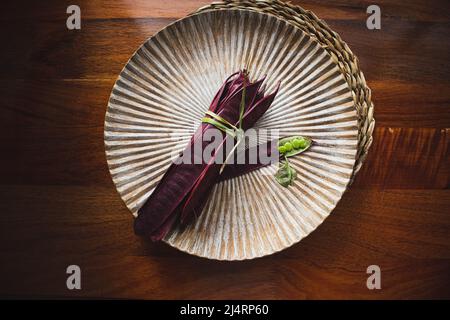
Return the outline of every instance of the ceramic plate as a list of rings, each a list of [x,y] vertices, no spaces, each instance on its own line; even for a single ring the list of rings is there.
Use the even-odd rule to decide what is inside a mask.
[[[163,240],[172,246],[194,255],[221,260],[238,260],[255,258],[277,252],[298,242],[321,224],[334,208],[342,196],[351,178],[357,150],[357,117],[351,91],[338,67],[327,52],[313,39],[299,29],[273,16],[242,10],[221,10],[196,14],[173,23],[146,41],[126,64],[113,88],[106,113],[104,137],[108,164],[112,178],[121,197],[134,215],[151,193],[171,163],[171,155],[167,150],[181,152],[196,129],[216,92],[226,78],[249,63],[250,77],[255,79],[267,74],[268,93],[273,90],[277,82],[281,80],[281,88],[273,104],[254,127],[280,130],[280,135],[302,135],[310,137],[316,142],[311,149],[290,161],[299,175],[293,186],[284,189],[272,178],[277,166],[266,167],[237,178],[216,184],[200,217],[185,229],[172,232]]]

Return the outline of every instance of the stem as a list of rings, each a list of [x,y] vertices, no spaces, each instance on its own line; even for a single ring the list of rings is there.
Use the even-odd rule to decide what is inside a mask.
[[[246,74],[245,75],[243,81],[243,89],[241,102],[240,107],[239,125],[239,129],[242,129],[242,119],[244,114],[245,108],[246,89],[246,77],[245,79]],[[246,73],[246,71],[244,72]]]
[[[242,139],[238,139],[236,144],[231,151],[227,156],[225,160],[220,169],[219,175],[220,174],[224,171],[225,166],[230,158],[232,156],[233,156],[235,151],[240,143],[241,143]]]
[[[288,159],[289,158],[285,155],[284,157],[287,168],[287,170],[289,175],[289,179],[291,182],[292,178],[292,173],[290,165]]]

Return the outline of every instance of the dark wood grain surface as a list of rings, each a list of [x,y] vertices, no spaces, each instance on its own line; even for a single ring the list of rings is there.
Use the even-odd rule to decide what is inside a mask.
[[[107,100],[116,77],[135,49],[156,31],[209,2],[202,0],[164,1],[160,0],[96,1],[78,0],[82,15],[82,30],[68,31],[66,27],[66,11],[69,1],[17,1],[2,3],[0,35],[2,40],[0,90],[0,295],[11,297],[81,297],[138,298],[239,298],[290,299],[315,298],[450,298],[450,203],[449,178],[450,100],[450,6],[447,0],[409,1],[380,0],[376,2],[382,9],[382,30],[370,31],[365,27],[366,9],[373,2],[364,0],[312,1],[293,1],[313,11],[341,35],[358,57],[373,94],[377,124],[369,156],[356,180],[332,214],[316,231],[296,245],[272,256],[244,262],[219,262],[193,257],[161,244],[150,243],[133,235],[132,218],[113,186],[106,164],[103,141],[103,123]],[[69,291],[66,287],[66,266],[76,264],[82,268],[82,291]],[[373,264],[380,265],[382,273],[382,290],[366,289],[366,268]]]

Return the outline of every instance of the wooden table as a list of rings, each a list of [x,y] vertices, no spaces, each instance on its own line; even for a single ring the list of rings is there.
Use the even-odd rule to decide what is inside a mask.
[[[132,218],[113,186],[106,164],[103,141],[103,123],[107,100],[116,77],[135,49],[156,31],[208,2],[204,0],[165,1],[161,0],[88,1],[78,0],[82,15],[82,30],[68,31],[66,27],[66,9],[73,1],[19,1],[2,2],[1,24],[2,46],[1,52],[0,121],[1,140],[0,187],[0,295],[11,297],[80,297],[137,298],[301,299],[306,298],[450,298],[450,202],[449,181],[450,97],[450,8],[447,0],[377,1],[382,11],[382,30],[370,31],[365,27],[366,9],[373,1],[301,1],[302,7],[312,10],[342,36],[358,57],[373,94],[377,123],[370,155],[358,177],[332,214],[316,231],[296,245],[272,256],[244,262],[218,262],[189,256],[165,245],[146,242],[132,233]],[[73,263],[82,268],[82,290],[69,291],[66,287],[66,267]],[[380,265],[382,274],[382,290],[368,290],[366,268],[372,264]]]

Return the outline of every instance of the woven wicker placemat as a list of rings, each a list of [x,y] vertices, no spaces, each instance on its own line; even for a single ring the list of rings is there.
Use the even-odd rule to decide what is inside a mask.
[[[371,100],[371,91],[367,84],[363,74],[360,69],[358,59],[352,52],[348,46],[337,33],[332,30],[324,21],[319,19],[315,14],[298,6],[276,0],[246,0],[242,1],[230,1],[216,2],[198,9],[194,14],[211,10],[230,10],[237,9],[254,11],[273,15],[284,20],[293,25],[299,28],[310,36],[316,39],[325,50],[327,50],[344,75],[349,87],[352,91],[355,106],[358,116],[358,149],[352,180],[360,169],[366,157],[373,140],[373,132],[375,124],[374,113],[374,106]]]

